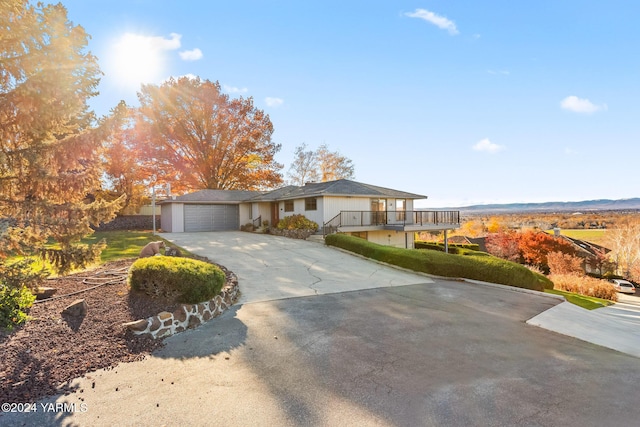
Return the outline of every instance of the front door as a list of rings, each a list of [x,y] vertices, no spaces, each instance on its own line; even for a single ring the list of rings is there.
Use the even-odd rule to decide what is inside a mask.
[[[372,215],[372,219],[373,225],[379,225],[386,224],[386,209],[387,203],[386,199],[372,199],[371,204]]]

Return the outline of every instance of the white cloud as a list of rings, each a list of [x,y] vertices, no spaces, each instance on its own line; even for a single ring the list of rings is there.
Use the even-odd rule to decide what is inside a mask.
[[[589,114],[602,110],[607,110],[607,104],[599,105],[593,104],[590,100],[576,97],[578,96],[568,96],[562,100],[560,104],[563,109],[574,112],[578,113],[582,113]]]
[[[476,151],[480,151],[492,153],[496,153],[505,149],[505,147],[491,142],[488,138],[484,138],[476,143],[472,148]]]
[[[248,88],[245,87],[241,88],[236,87],[227,85],[226,84],[222,86],[224,90],[229,93],[246,93],[248,92]]]
[[[195,61],[200,59],[204,56],[203,55],[202,51],[198,48],[194,48],[196,49],[179,52],[179,54],[182,60],[189,61]]]
[[[427,10],[418,8],[413,12],[409,13],[405,13],[405,16],[422,19],[440,28],[448,31],[451,35],[455,35],[459,33],[454,22],[444,17]]]
[[[125,33],[120,40],[120,45],[123,46],[132,45],[140,49],[144,48],[156,51],[175,50],[180,48],[181,44],[181,35],[176,33],[171,33],[169,38],[165,38],[161,36],[147,36],[139,34],[129,33]]]
[[[270,107],[276,107],[281,106],[284,102],[284,100],[280,98],[272,97],[266,97],[265,100],[266,105]]]
[[[510,71],[508,70],[487,70],[487,73],[494,75],[510,75]]]

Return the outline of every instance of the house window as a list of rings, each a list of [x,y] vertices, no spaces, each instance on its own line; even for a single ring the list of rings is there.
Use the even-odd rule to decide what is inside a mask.
[[[396,199],[396,220],[398,221],[402,221],[404,222],[406,218],[406,200],[404,199]]]
[[[313,211],[317,210],[317,199],[315,198],[306,198],[305,201],[305,211]]]
[[[292,200],[288,200],[284,202],[284,208],[285,212],[293,212],[294,210],[294,201]]]

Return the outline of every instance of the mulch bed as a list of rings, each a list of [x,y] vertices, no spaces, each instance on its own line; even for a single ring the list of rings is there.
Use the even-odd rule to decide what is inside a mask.
[[[174,311],[179,305],[166,300],[152,299],[141,293],[130,291],[125,279],[120,279],[135,259],[108,262],[95,270],[48,280],[45,286],[58,288],[55,297],[82,290],[87,291],[34,304],[28,314],[33,318],[20,328],[9,334],[0,333],[0,402],[19,403],[30,402],[51,395],[70,392],[69,381],[93,370],[113,367],[119,363],[140,360],[162,345],[162,341],[133,335],[122,327],[123,323],[149,317],[163,311]],[[61,311],[76,299],[84,299],[88,306],[87,315],[81,319],[62,316]],[[85,290],[105,282],[94,289]]]

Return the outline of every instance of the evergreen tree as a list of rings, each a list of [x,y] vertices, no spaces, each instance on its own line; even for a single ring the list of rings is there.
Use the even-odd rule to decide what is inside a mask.
[[[25,254],[45,254],[54,261],[59,269],[64,271],[76,264],[84,264],[99,253],[98,249],[78,246],[79,239],[92,233],[91,225],[112,219],[123,200],[105,202],[91,197],[101,186],[100,150],[103,141],[108,139],[118,117],[115,112],[111,117],[97,120],[87,105],[88,99],[95,96],[100,74],[96,59],[86,48],[89,37],[83,28],[68,21],[66,9],[61,5],[35,5],[25,0],[0,0],[0,256],[5,256],[12,251]],[[59,249],[44,249],[44,245],[50,238],[59,243]]]

